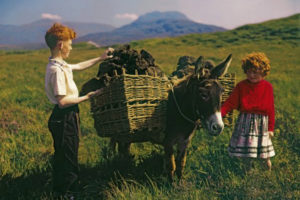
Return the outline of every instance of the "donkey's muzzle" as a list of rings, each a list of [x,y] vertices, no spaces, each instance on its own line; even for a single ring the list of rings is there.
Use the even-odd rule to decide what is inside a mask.
[[[222,124],[215,123],[211,123],[210,130],[211,134],[214,135],[218,135],[223,131],[224,125]]]
[[[219,112],[217,112],[215,113],[209,117],[208,123],[208,127],[210,134],[215,136],[220,134],[223,130],[224,128],[224,124],[222,120],[221,113]]]

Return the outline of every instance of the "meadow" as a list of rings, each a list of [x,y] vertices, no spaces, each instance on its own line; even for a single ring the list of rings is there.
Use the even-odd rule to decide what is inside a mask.
[[[175,199],[181,200],[186,199],[194,200],[199,199],[300,199],[300,76],[300,47],[300,14],[282,19],[274,20],[258,24],[247,25],[230,31],[207,34],[195,34],[172,38],[154,39],[130,42],[131,47],[138,50],[144,49],[151,53],[155,59],[156,64],[162,68],[165,73],[169,74],[176,69],[178,58],[185,55],[197,57],[201,55],[218,63],[232,52],[234,58],[228,71],[236,73],[237,81],[243,80],[245,76],[241,69],[241,60],[245,55],[254,51],[264,52],[269,58],[271,62],[271,73],[266,79],[273,84],[275,99],[275,135],[273,139],[276,155],[272,160],[273,168],[271,172],[267,171],[260,161],[255,161],[253,168],[248,174],[244,172],[245,165],[239,159],[228,157],[227,148],[232,131],[232,127],[227,127],[219,137],[212,137],[202,130],[197,131],[188,149],[187,164],[184,173],[184,180],[169,183],[163,169],[163,150],[161,146],[146,143],[132,144],[132,153],[136,156],[130,160],[123,159],[111,153],[108,146],[109,140],[98,136],[93,126],[93,119],[91,115],[89,102],[80,103],[81,132],[79,152],[80,174],[81,181],[79,199],[137,199],[156,199],[160,200]],[[47,121],[51,113],[52,106],[47,99],[44,90],[44,74],[49,55],[49,49],[30,51],[0,51],[0,199],[29,199],[53,199],[51,191],[51,163],[54,150],[51,135],[47,127]],[[85,44],[74,44],[68,63],[75,63],[101,55],[104,50]],[[97,75],[98,65],[85,71],[74,73],[74,78],[79,88],[87,81]]]

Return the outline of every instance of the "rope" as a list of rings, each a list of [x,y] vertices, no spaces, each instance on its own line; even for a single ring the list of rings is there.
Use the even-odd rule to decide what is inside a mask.
[[[189,122],[197,126],[201,125],[200,124],[200,119],[199,119],[195,121],[192,120],[185,115],[184,114],[181,110],[178,104],[176,99],[174,89],[172,84],[171,87],[171,88],[174,100],[177,108],[182,117]]]

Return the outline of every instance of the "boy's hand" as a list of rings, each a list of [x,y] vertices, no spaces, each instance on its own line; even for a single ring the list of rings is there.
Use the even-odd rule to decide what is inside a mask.
[[[104,60],[110,58],[114,57],[113,56],[114,49],[113,48],[109,48],[101,55],[101,59]]]
[[[98,95],[103,92],[103,89],[99,89],[88,93],[87,95],[89,99],[97,95]]]
[[[271,139],[274,135],[273,131],[268,131],[269,136]]]

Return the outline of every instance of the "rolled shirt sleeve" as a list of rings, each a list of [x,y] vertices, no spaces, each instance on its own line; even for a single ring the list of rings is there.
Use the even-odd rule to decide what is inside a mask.
[[[51,84],[53,88],[53,93],[55,96],[62,95],[66,95],[67,93],[66,85],[66,81],[64,73],[62,70],[59,69],[52,73],[51,78]]]

